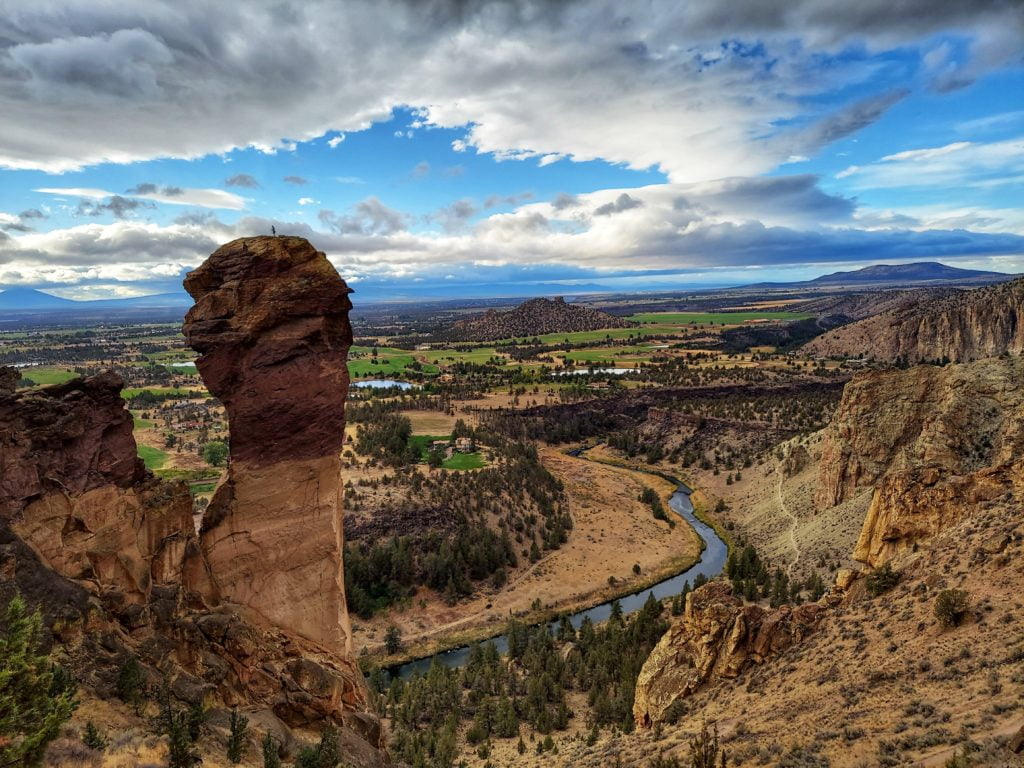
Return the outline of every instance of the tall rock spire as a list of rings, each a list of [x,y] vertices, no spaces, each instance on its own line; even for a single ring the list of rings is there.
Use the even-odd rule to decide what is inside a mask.
[[[348,650],[351,636],[344,595],[341,468],[340,453],[344,437],[344,408],[349,383],[345,359],[352,339],[348,318],[350,290],[327,259],[305,239],[293,237],[240,238],[221,247],[185,279],[185,287],[196,302],[184,321],[185,339],[200,355],[196,365],[210,392],[224,403],[229,421],[231,451],[228,472],[205,513],[200,537],[206,566],[193,585],[211,601],[233,603],[262,619],[335,650]]]

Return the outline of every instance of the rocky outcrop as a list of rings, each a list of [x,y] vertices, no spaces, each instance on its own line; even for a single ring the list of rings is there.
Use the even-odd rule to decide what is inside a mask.
[[[802,348],[810,355],[862,357],[889,362],[903,360],[911,364],[926,361],[966,362],[1007,353],[1017,355],[1024,353],[1024,278],[1010,282],[969,291],[962,291],[896,306],[885,311],[831,331],[813,340]]]
[[[660,640],[643,666],[637,681],[633,712],[638,726],[648,728],[661,721],[672,704],[696,692],[714,679],[734,679],[751,665],[760,664],[799,643],[817,628],[824,607],[817,604],[767,609],[755,604],[745,605],[741,599],[733,595],[731,585],[717,581],[706,585],[687,595],[685,611]]]
[[[202,521],[201,540],[205,568],[195,571],[191,583],[212,604],[228,601],[263,623],[287,629],[334,651],[346,652],[350,636],[342,570],[341,449],[344,438],[344,407],[348,386],[346,355],[351,342],[349,290],[325,256],[302,238],[259,237],[238,239],[220,248],[184,281],[196,303],[186,317],[184,331],[187,341],[200,355],[196,364],[209,390],[225,404],[230,428],[230,461],[226,480],[218,487]]]
[[[131,417],[120,395],[122,380],[112,372],[48,388],[0,395],[0,515],[15,534],[48,566],[66,578],[91,586],[95,592],[117,594],[117,600],[137,605],[146,603],[154,586],[179,583],[186,547],[193,536],[192,499],[184,483],[158,483],[147,473],[136,453]]]
[[[451,336],[459,340],[486,341],[534,336],[552,333],[567,333],[619,328],[636,327],[637,323],[590,308],[566,303],[562,297],[554,299],[531,299],[511,310],[506,311],[488,310],[484,315],[454,323]]]
[[[871,565],[879,565],[955,520],[967,505],[1018,492],[1023,480],[1020,460],[1024,453],[1024,360],[1006,357],[959,365],[917,367],[906,370],[864,373],[848,383],[838,410],[825,433],[819,475],[818,503],[826,507],[840,503],[868,485],[876,489],[853,557]]]

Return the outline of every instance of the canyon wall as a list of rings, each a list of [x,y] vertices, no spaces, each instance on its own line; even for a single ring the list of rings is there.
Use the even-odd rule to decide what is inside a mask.
[[[109,600],[139,606],[147,602],[154,587],[180,582],[187,545],[193,537],[192,500],[185,483],[159,483],[147,473],[137,454],[132,434],[133,420],[120,396],[122,381],[116,374],[108,373],[36,391],[0,392],[0,515],[12,529],[44,562],[63,577],[85,583]]]
[[[966,362],[1007,353],[1017,355],[1024,353],[1024,278],[1010,282],[969,291],[963,291],[905,304],[830,331],[806,344],[802,350],[811,355],[857,357],[893,362],[901,359],[911,364],[926,361]]]
[[[967,506],[1019,492],[1024,479],[1024,360],[1018,357],[1004,357],[941,367],[924,365],[905,370],[870,372],[858,376],[848,384],[835,416],[825,432],[819,475],[818,503],[824,507],[838,504],[866,486],[876,489],[853,557],[876,567],[952,522]]]
[[[344,595],[340,452],[344,438],[344,408],[348,387],[346,356],[351,342],[349,290],[325,256],[302,238],[258,237],[238,239],[220,248],[184,280],[196,303],[186,317],[184,331],[187,341],[200,355],[196,365],[208,388],[226,407],[230,430],[230,459],[227,475],[207,509],[200,534],[206,568],[195,574],[192,585],[212,603],[228,601],[271,626],[284,627],[333,651],[347,652],[351,636]]]

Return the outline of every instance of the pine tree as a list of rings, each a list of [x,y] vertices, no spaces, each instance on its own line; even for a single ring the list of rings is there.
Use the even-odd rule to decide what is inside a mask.
[[[56,674],[56,668],[42,649],[42,620],[39,612],[29,613],[22,597],[17,594],[7,606],[0,632],[0,765],[30,768],[40,765],[48,743],[58,735],[61,725],[68,720],[75,706],[74,689],[68,676]]]
[[[91,749],[101,751],[105,749],[108,743],[105,736],[95,725],[90,719],[86,724],[82,737],[83,743]]]
[[[229,761],[234,764],[241,762],[245,751],[248,726],[248,719],[238,713],[237,709],[232,709],[230,717],[230,734],[227,744],[226,755]]]
[[[263,763],[264,768],[281,768],[281,762],[279,754],[279,747],[277,742],[269,732],[264,735],[261,744]]]
[[[146,675],[136,656],[129,652],[119,671],[116,686],[116,692],[119,699],[133,707],[136,713],[139,714],[144,703],[146,691]]]

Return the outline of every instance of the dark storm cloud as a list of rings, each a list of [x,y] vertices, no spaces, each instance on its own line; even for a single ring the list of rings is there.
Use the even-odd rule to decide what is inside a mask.
[[[841,135],[872,119],[868,104],[831,120],[822,106],[793,116],[794,104],[811,104],[815,95],[861,81],[861,65],[832,59],[827,77],[817,85],[806,76],[816,57],[859,46],[873,53],[911,45],[923,50],[943,31],[965,39],[968,52],[941,72],[946,82],[959,84],[1008,62],[1020,61],[1023,20],[1019,1],[846,0],[692,0],[652,0],[641,8],[608,0],[549,2],[299,2],[205,3],[195,0],[110,1],[98,4],[21,3],[17,14],[5,14],[0,41],[0,114],[5,115],[0,165],[60,171],[105,161],[125,163],[155,157],[195,157],[245,146],[271,150],[332,131],[358,131],[388,117],[397,105],[427,105],[424,120],[452,127],[469,125],[466,144],[483,152],[600,158],[642,168],[658,165],[684,180],[760,173],[785,158],[780,148],[757,139],[758,128],[773,121],[818,122],[817,141]],[[723,129],[706,137],[692,123],[704,111]],[[718,51],[714,68],[693,63],[694,50]],[[723,39],[740,44],[722,49]]]

